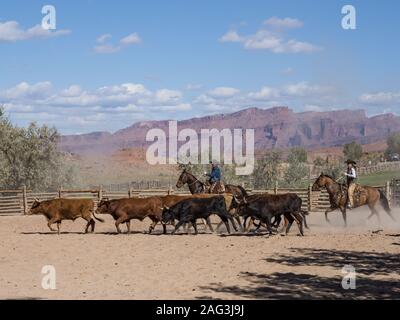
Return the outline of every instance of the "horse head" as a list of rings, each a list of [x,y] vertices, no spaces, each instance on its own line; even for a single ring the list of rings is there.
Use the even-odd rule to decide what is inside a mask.
[[[320,175],[314,183],[312,187],[312,191],[320,191],[322,187],[324,187],[326,182],[325,179],[326,177],[322,171]]]

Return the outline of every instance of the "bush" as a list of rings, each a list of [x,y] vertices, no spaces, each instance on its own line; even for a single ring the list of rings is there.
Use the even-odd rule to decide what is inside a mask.
[[[2,108],[0,108],[0,188],[11,189],[17,189],[25,185],[28,189],[32,189],[36,191],[53,190],[62,185],[66,187],[73,187],[77,175],[74,167],[66,165],[64,160],[64,155],[57,150],[57,143],[59,139],[59,135],[56,129],[45,126],[40,127],[33,123],[26,128],[20,128],[12,125],[8,118],[6,117]]]

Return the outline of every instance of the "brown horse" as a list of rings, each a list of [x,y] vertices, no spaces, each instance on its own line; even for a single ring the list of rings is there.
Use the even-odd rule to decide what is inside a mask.
[[[313,191],[319,191],[325,187],[329,195],[331,207],[325,211],[326,222],[330,222],[328,218],[328,213],[339,209],[342,213],[345,225],[347,226],[346,212],[347,206],[347,185],[336,182],[331,176],[322,173],[315,182],[312,188]],[[380,223],[380,218],[378,210],[376,208],[377,204],[380,203],[388,215],[394,220],[393,216],[392,216],[388,201],[384,193],[380,190],[376,188],[367,186],[361,186],[362,191],[360,194],[358,203],[355,203],[355,207],[361,207],[367,204],[371,212],[369,219],[374,215],[376,215]]]
[[[180,188],[187,184],[191,193],[192,194],[205,193],[209,193],[209,186],[199,180],[191,173],[185,170],[183,170],[176,184],[176,188]],[[225,193],[229,193],[236,197],[241,199],[248,195],[244,188],[240,186],[238,186],[227,184],[225,186],[225,190],[223,190],[216,188],[213,193],[220,194]]]

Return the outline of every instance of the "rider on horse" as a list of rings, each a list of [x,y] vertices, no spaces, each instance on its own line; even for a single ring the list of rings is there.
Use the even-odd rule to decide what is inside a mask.
[[[349,209],[352,209],[354,206],[354,192],[356,187],[356,183],[355,182],[357,178],[356,163],[355,161],[351,160],[347,160],[346,162],[348,166],[345,175],[347,178],[348,195],[348,199],[347,204]]]
[[[212,160],[214,161],[210,161],[211,167],[211,172],[210,174],[206,174],[210,179],[209,178],[210,188],[210,193],[214,193],[213,192],[217,184],[221,182],[221,171],[216,160]]]

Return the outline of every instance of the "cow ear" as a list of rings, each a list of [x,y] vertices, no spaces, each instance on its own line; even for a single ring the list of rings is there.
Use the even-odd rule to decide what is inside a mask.
[[[323,176],[324,174],[324,172],[321,172],[320,176]]]

